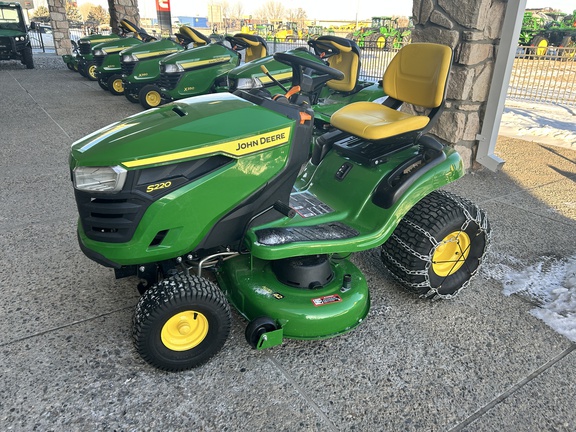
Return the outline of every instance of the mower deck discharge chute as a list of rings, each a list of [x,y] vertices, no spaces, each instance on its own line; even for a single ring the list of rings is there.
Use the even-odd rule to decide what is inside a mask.
[[[322,86],[348,86],[343,72],[320,62],[289,53],[275,53],[274,59],[292,68],[292,85],[286,94],[273,97],[263,88],[205,95],[174,102],[117,122],[72,144],[70,164],[79,214],[78,235],[81,250],[94,261],[114,269],[117,277],[138,276],[141,296],[134,315],[133,335],[137,351],[148,363],[164,370],[177,371],[201,365],[222,349],[231,328],[230,304],[247,320],[246,339],[253,348],[262,349],[281,344],[284,338],[321,339],[348,332],[364,321],[371,303],[367,280],[349,258],[352,253],[380,247],[383,264],[405,286],[424,298],[451,298],[467,285],[478,269],[490,240],[490,227],[484,212],[467,200],[438,189],[465,174],[459,153],[426,134],[442,110],[452,57],[451,48],[438,44],[409,44],[396,55],[384,75],[382,94],[389,95],[382,104],[357,101],[333,113],[331,131],[316,135],[312,100]],[[404,102],[427,110],[428,115],[411,115],[397,110]]]

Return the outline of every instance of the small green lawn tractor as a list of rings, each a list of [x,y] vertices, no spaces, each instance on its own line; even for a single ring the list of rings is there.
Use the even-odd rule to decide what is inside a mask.
[[[222,43],[213,43],[205,46],[171,55],[160,61],[160,79],[158,85],[160,89],[160,102],[156,98],[156,94],[151,98],[146,95],[141,99],[141,103],[145,108],[149,107],[149,98],[158,104],[198,95],[214,92],[226,78],[227,73],[241,63],[240,51],[245,50],[244,61],[249,62],[267,56],[268,46],[262,37],[250,34],[240,33],[233,36],[226,36],[226,40],[230,44],[230,48]]]
[[[316,137],[311,99],[321,83],[345,78],[343,73],[324,64],[287,53],[275,53],[275,60],[292,65],[292,86],[286,96],[272,97],[266,89],[209,94],[182,100],[129,117],[75,142],[71,148],[70,167],[79,214],[78,237],[81,250],[97,263],[114,268],[117,277],[138,276],[141,296],[133,318],[133,336],[137,352],[150,364],[163,370],[177,371],[201,365],[222,349],[231,328],[231,304],[248,323],[244,335],[252,348],[263,349],[281,344],[284,338],[309,340],[327,338],[350,331],[365,320],[371,303],[366,277],[348,258],[352,253],[380,247],[383,264],[402,284],[424,298],[450,298],[466,287],[477,271],[490,240],[490,227],[485,213],[469,201],[438,189],[464,175],[463,164],[457,152],[425,134],[442,110],[452,57],[451,48],[435,44],[412,44],[403,48],[390,64],[383,78],[383,90],[388,96],[382,104],[356,101],[331,115],[332,130]],[[397,110],[404,102],[425,108],[428,113],[412,115]]]
[[[93,47],[93,51],[94,63],[93,68],[89,68],[87,76],[92,80],[97,80],[101,88],[105,90],[109,90],[112,94],[117,95],[123,94],[122,74],[120,59],[122,51],[133,46],[151,42],[157,40],[151,36],[144,30],[137,27],[126,20],[121,20],[121,26],[130,29],[133,36],[102,43]]]
[[[147,93],[153,94],[153,90],[158,95],[157,99],[159,100],[159,88],[154,84],[158,81],[160,74],[159,65],[159,61],[166,56],[188,49],[190,44],[194,47],[202,46],[210,43],[209,39],[198,31],[186,26],[181,26],[177,34],[176,32],[177,41],[167,38],[157,41],[139,45],[126,49],[122,52],[120,60],[122,73],[122,80],[125,96],[130,102],[138,103],[140,99],[139,95],[142,89],[147,88],[143,94],[144,100]],[[150,107],[156,106],[154,96],[149,96]]]
[[[121,38],[120,36],[115,34],[106,35],[96,34],[81,37],[77,42],[72,41],[72,55],[67,54],[62,56],[64,62],[70,70],[78,72],[85,77],[87,76],[89,66],[93,64],[92,47],[101,43]]]
[[[29,69],[33,69],[34,65],[32,49],[30,40],[27,31],[26,23],[21,5],[14,2],[6,2],[0,1],[0,60],[18,60]]]

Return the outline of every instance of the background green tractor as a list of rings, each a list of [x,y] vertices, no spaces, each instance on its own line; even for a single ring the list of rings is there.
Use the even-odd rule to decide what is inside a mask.
[[[34,68],[32,49],[22,8],[19,3],[9,2],[0,2],[0,60],[18,60],[29,69]]]
[[[573,58],[576,45],[576,9],[572,14],[545,12],[525,12],[523,19],[522,27],[519,39],[519,45],[528,47],[527,53],[538,57],[546,55],[550,46],[556,47],[569,48],[562,51],[561,55]]]
[[[210,43],[210,39],[198,31],[187,26],[181,26],[176,36],[177,40],[165,38],[158,41],[138,45],[125,49],[121,54],[121,60],[122,80],[125,97],[131,102],[136,103],[140,102],[144,108],[150,108],[160,104],[160,89],[157,84],[160,77],[160,70],[159,61],[167,56],[187,49],[206,45]]]
[[[381,17],[372,17],[372,22],[370,27],[364,27],[348,35],[347,38],[351,39],[357,42],[360,47],[372,47],[382,49],[397,49],[407,43],[411,40],[411,27],[398,27],[398,19],[387,16]]]

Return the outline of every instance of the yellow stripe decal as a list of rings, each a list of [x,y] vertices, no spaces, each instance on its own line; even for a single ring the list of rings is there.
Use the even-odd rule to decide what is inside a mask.
[[[242,156],[285,144],[289,141],[291,127],[285,128],[266,133],[217,144],[205,147],[153,157],[138,160],[123,162],[122,165],[128,168],[138,167],[155,164],[158,164],[218,153],[225,154],[232,156]]]
[[[169,49],[171,50],[167,50],[155,52],[141,53],[134,56],[139,59],[144,59],[150,57],[164,55],[173,53],[179,51],[176,49]]]
[[[289,72],[276,74],[272,74],[272,75],[277,81],[281,81],[292,78],[292,71]],[[262,76],[258,78],[263,84],[267,84],[273,81],[267,76],[265,75]]]
[[[227,57],[219,58],[215,58],[206,60],[202,60],[186,62],[180,63],[180,67],[181,66],[185,69],[191,69],[202,66],[210,64],[222,63],[230,61],[230,57],[226,56]]]
[[[129,48],[124,46],[122,47],[114,47],[104,48],[103,50],[106,54],[115,53],[123,50],[127,48]]]

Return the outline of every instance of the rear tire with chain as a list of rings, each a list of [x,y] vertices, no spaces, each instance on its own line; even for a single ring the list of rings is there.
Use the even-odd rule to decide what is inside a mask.
[[[180,371],[200,366],[218,353],[223,346],[230,332],[231,322],[230,309],[222,291],[213,283],[201,277],[178,274],[165,279],[153,286],[142,295],[136,308],[133,320],[133,337],[136,349],[143,359],[157,368],[168,371]]]
[[[392,235],[382,247],[381,254],[382,261],[393,276],[407,288],[425,298],[451,298],[468,285],[470,280],[477,272],[489,245],[491,232],[490,225],[485,213],[471,202],[451,193],[443,191],[435,191],[425,197],[412,208],[403,218]]]

